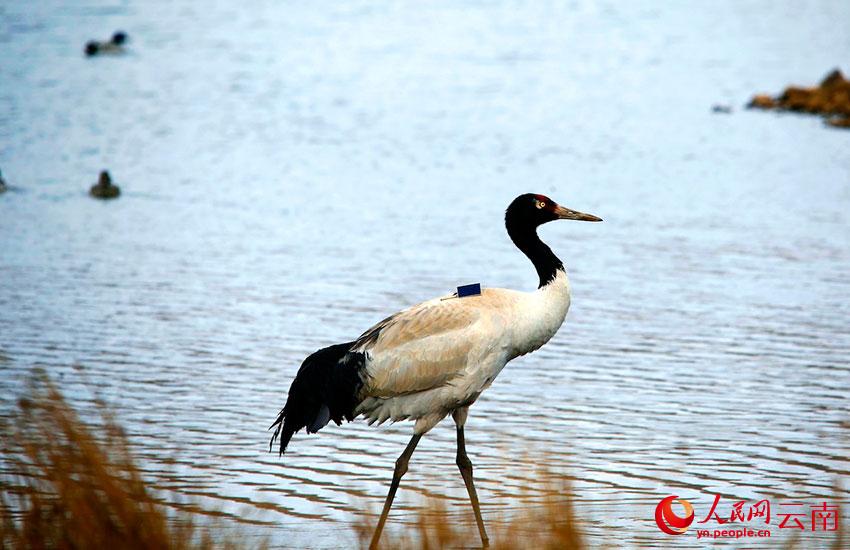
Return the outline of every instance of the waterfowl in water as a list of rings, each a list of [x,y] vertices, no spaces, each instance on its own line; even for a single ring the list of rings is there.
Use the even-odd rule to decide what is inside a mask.
[[[92,56],[100,54],[113,54],[122,53],[127,39],[126,33],[122,31],[115,32],[110,40],[105,42],[94,41],[90,41],[86,44],[85,53],[88,56]]]
[[[109,199],[118,197],[120,195],[120,191],[119,187],[113,184],[107,171],[101,171],[98,182],[90,188],[90,196],[101,199]]]

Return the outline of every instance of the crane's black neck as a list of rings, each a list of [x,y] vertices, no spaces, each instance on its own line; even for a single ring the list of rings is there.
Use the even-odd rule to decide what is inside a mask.
[[[537,234],[536,225],[524,224],[508,215],[506,219],[506,227],[509,235],[514,244],[526,255],[533,264],[539,276],[539,284],[538,288],[542,288],[555,279],[559,271],[565,270],[563,264],[547,245],[541,241]]]

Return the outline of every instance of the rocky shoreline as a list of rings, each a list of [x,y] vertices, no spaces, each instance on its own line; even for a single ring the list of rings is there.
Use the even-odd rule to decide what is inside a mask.
[[[790,86],[780,95],[775,97],[764,94],[755,95],[748,104],[749,108],[802,112],[824,116],[826,124],[841,128],[850,128],[850,83],[839,70],[835,69],[816,87],[806,87]]]

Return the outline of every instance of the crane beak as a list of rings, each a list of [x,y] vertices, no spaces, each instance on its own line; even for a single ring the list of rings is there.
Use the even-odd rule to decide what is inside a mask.
[[[604,221],[600,218],[593,215],[569,209],[559,205],[555,207],[554,212],[557,215],[558,219],[564,219],[584,221],[597,222]]]

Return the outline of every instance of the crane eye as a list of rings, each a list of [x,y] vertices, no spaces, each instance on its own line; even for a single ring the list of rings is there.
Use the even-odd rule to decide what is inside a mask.
[[[545,207],[546,205],[546,203],[542,201],[537,201],[536,203],[536,207],[539,209],[541,209]]]

